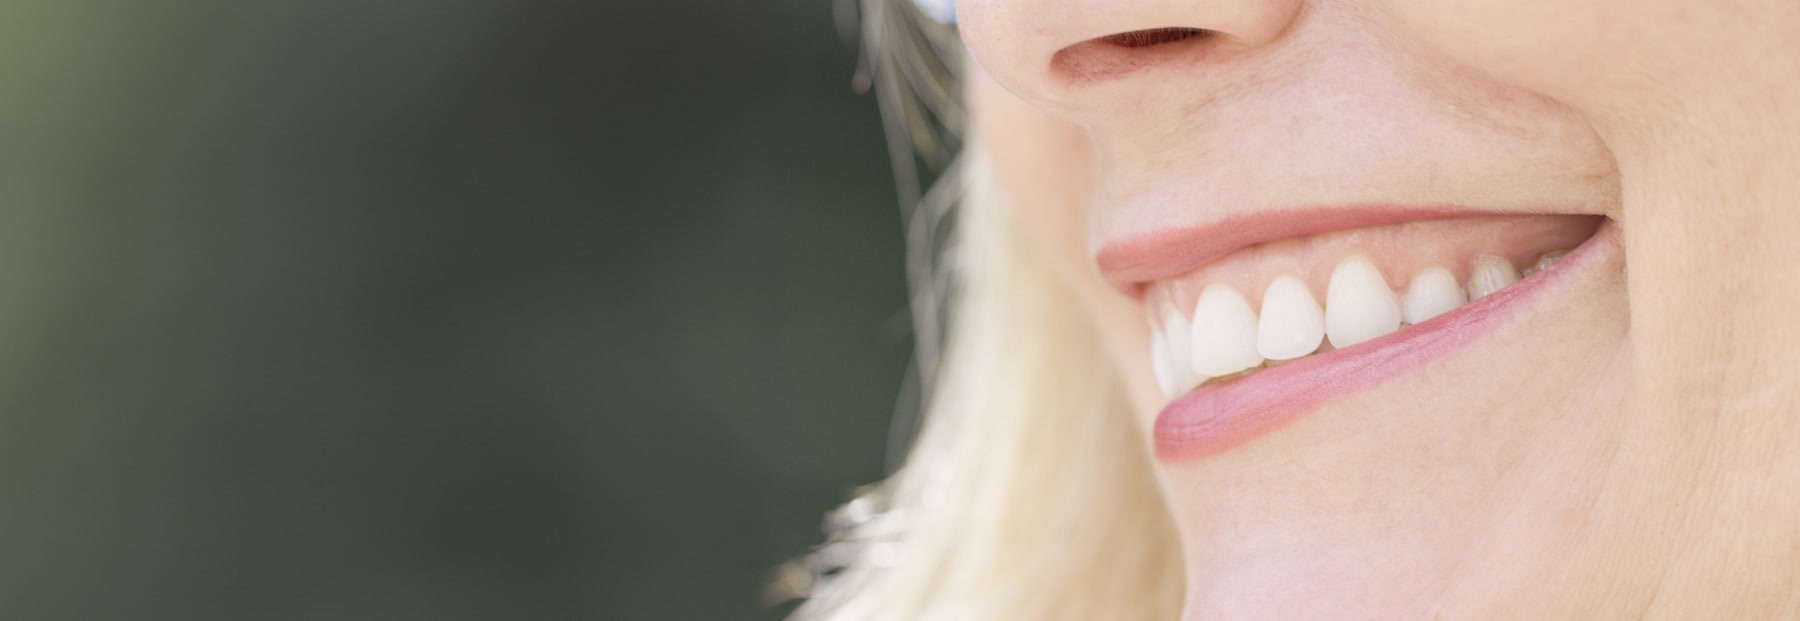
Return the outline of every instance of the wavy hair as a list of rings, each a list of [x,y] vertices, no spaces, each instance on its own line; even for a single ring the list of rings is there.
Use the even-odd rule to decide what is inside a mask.
[[[1148,448],[1130,417],[1122,381],[1106,356],[1091,318],[1069,284],[1021,231],[978,141],[959,147],[966,119],[958,87],[960,68],[968,64],[953,28],[924,19],[908,0],[860,0],[863,61],[858,83],[873,88],[884,116],[909,242],[908,269],[917,352],[911,378],[912,407],[904,397],[895,420],[893,473],[827,518],[831,539],[805,561],[805,602],[791,617],[796,621],[859,621],[945,619],[1169,619],[1180,611],[1183,580],[1179,545],[1151,469]]]

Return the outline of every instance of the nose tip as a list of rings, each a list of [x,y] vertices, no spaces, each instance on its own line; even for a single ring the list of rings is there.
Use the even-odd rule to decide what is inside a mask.
[[[1107,97],[1131,96],[1131,84],[1145,69],[1200,66],[1275,42],[1296,18],[1303,0],[960,0],[958,11],[962,34],[977,62],[1001,84],[1031,103],[1072,114],[1107,103]]]

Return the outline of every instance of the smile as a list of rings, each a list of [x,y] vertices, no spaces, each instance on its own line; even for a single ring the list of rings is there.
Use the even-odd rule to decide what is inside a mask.
[[[1339,210],[1334,219],[1288,220],[1280,224],[1232,223],[1160,235],[1108,247],[1101,254],[1101,267],[1116,279],[1135,279],[1152,333],[1149,350],[1156,383],[1173,401],[1159,414],[1155,427],[1157,454],[1163,460],[1196,458],[1220,452],[1282,426],[1336,396],[1360,390],[1462,347],[1522,309],[1533,292],[1597,247],[1616,243],[1604,217],[1580,215],[1447,215],[1387,223],[1406,216],[1403,210],[1364,210],[1369,227],[1313,232],[1319,227],[1349,222]],[[1243,231],[1260,231],[1265,235],[1301,234],[1259,241]]]

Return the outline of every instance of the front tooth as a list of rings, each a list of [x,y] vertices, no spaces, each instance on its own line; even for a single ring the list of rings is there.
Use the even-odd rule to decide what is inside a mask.
[[[1344,348],[1388,334],[1398,329],[1402,316],[1399,301],[1390,289],[1378,268],[1362,256],[1353,256],[1345,259],[1337,265],[1330,277],[1325,308],[1325,325],[1327,337],[1334,348]]]
[[[1193,315],[1191,354],[1192,371],[1202,375],[1216,377],[1238,372],[1261,364],[1263,359],[1257,350],[1257,314],[1244,297],[1231,286],[1219,282],[1206,287],[1197,299]]]
[[[1288,360],[1305,356],[1315,351],[1324,337],[1324,312],[1305,284],[1293,276],[1282,275],[1273,280],[1264,293],[1257,335],[1257,351],[1261,356],[1270,360]]]
[[[1403,318],[1409,324],[1418,324],[1456,308],[1467,302],[1466,294],[1453,275],[1446,269],[1439,267],[1432,267],[1420,272],[1414,276],[1405,294],[1403,304]]]
[[[1521,277],[1519,273],[1509,261],[1503,258],[1491,255],[1481,255],[1474,259],[1471,266],[1470,281],[1468,286],[1469,298],[1472,301],[1486,296],[1518,281]]]

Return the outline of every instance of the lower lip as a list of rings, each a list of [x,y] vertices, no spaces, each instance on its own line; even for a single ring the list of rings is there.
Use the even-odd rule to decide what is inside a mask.
[[[1595,235],[1552,267],[1434,319],[1355,346],[1303,358],[1229,381],[1203,386],[1174,401],[1159,414],[1153,428],[1157,460],[1167,462],[1200,459],[1221,453],[1291,423],[1333,398],[1374,386],[1460,349],[1503,324],[1549,286],[1602,259],[1619,246],[1616,227],[1608,221]]]

